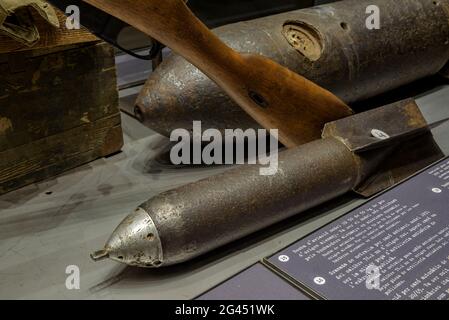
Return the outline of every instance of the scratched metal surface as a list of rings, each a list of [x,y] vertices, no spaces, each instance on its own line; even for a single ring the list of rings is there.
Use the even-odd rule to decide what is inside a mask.
[[[363,201],[352,196],[348,196],[316,209],[304,216],[294,218],[186,264],[159,270],[137,269],[123,266],[111,261],[93,263],[88,256],[92,251],[102,247],[111,232],[122,219],[141,202],[165,190],[223,171],[228,168],[197,168],[171,169],[159,165],[152,160],[167,145],[167,140],[140,125],[125,114],[123,120],[126,137],[126,144],[123,152],[107,159],[102,159],[67,173],[55,179],[29,186],[18,191],[0,196],[0,298],[7,299],[191,299],[261,259],[283,248],[362,203]],[[439,119],[449,100],[449,86],[438,88],[417,100],[427,115]],[[67,290],[65,269],[70,265],[78,265],[81,273],[81,290]],[[449,125],[445,124],[434,130],[436,138],[445,153],[449,155]]]

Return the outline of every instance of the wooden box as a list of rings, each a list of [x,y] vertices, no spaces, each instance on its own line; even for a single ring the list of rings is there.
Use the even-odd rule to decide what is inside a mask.
[[[9,52],[0,46],[0,194],[8,192],[21,187],[59,174],[65,171],[99,158],[118,152],[123,144],[123,140],[118,102],[117,82],[113,48],[89,35],[82,35],[74,38],[63,35],[68,38],[60,42],[57,37],[51,38],[53,45],[45,45],[49,38],[43,38],[42,44],[33,49],[17,48]],[[0,35],[0,44],[9,41]]]

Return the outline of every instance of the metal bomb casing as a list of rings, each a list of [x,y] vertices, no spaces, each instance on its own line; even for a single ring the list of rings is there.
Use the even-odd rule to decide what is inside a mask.
[[[435,161],[443,156],[429,132],[427,124],[414,101],[409,100],[327,124],[324,130],[322,139],[280,153],[278,173],[272,176],[261,176],[257,165],[243,165],[222,174],[163,193],[140,205],[137,210],[127,217],[114,232],[103,250],[96,253],[93,258],[98,259],[107,257],[132,266],[149,267],[166,266],[186,261],[299,213],[354,190],[365,196],[370,196],[390,186]],[[380,137],[373,135],[373,129],[386,134]]]
[[[369,98],[439,72],[449,60],[449,0],[432,1],[428,0],[345,0],[311,8],[298,10],[245,22],[233,24],[215,29],[215,33],[226,43],[240,52],[258,53],[271,59],[327,89],[349,104]],[[205,75],[181,57],[173,55],[161,64],[149,78],[137,101],[138,114],[145,125],[167,137],[177,128],[191,129],[193,121],[201,121],[204,129],[213,128],[223,130],[229,128],[259,128],[258,124],[235,104],[220,88]],[[366,12],[367,6],[376,5],[380,10],[380,29],[369,30],[365,24],[369,16]]]

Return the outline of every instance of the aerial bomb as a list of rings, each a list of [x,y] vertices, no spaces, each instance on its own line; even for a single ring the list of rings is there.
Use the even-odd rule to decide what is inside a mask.
[[[408,100],[330,123],[324,127],[323,138],[279,153],[279,168],[276,174],[268,176],[260,175],[260,165],[243,165],[221,174],[165,192],[147,201],[126,217],[113,233],[102,250],[96,252],[91,256],[95,260],[109,258],[132,266],[145,267],[163,267],[187,261],[328,201],[353,190],[364,196],[370,196],[387,188],[444,156],[430,133],[426,120],[413,100]]]
[[[240,52],[257,53],[268,57],[327,89],[349,104],[381,94],[422,78],[436,74],[443,70],[449,59],[449,0],[432,1],[428,0],[346,0],[311,8],[298,10],[249,21],[232,24],[215,29],[215,33],[226,43]],[[214,128],[221,130],[229,128],[259,128],[256,122],[244,112],[209,78],[181,57],[174,55],[164,61],[146,83],[137,101],[137,110],[145,125],[166,136],[170,136],[172,130],[180,128],[191,130],[193,121],[202,121],[203,129]],[[367,8],[374,5],[379,8],[380,29],[368,29],[367,24],[372,20],[372,13],[367,13]]]

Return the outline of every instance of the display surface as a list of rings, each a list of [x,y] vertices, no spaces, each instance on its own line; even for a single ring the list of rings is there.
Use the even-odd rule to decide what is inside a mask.
[[[286,281],[271,271],[266,267],[259,263],[246,270],[220,285],[197,298],[197,300],[309,300],[309,298],[291,285]]]
[[[267,261],[300,286],[322,298],[331,299],[449,299],[449,215],[446,207],[449,202],[449,160],[445,159],[431,168],[391,190],[379,196],[357,209],[271,257]]]
[[[233,243],[226,247],[182,265],[156,270],[145,270],[123,266],[114,261],[94,262],[88,257],[91,250],[102,247],[112,231],[131,208],[166,190],[228,170],[222,167],[176,169],[158,166],[152,161],[166,144],[166,140],[125,115],[123,125],[126,142],[122,153],[82,166],[56,179],[52,179],[0,196],[0,288],[0,297],[6,299],[146,299],[192,299],[271,254],[279,251],[326,224],[347,213],[366,201],[353,196],[349,196],[308,212],[306,216],[298,217]],[[444,118],[449,96],[449,87],[441,87],[418,99],[418,103],[430,122]],[[449,155],[449,123],[432,130],[435,138],[445,155]],[[80,270],[81,281],[79,290],[66,290],[66,267],[76,265]]]

